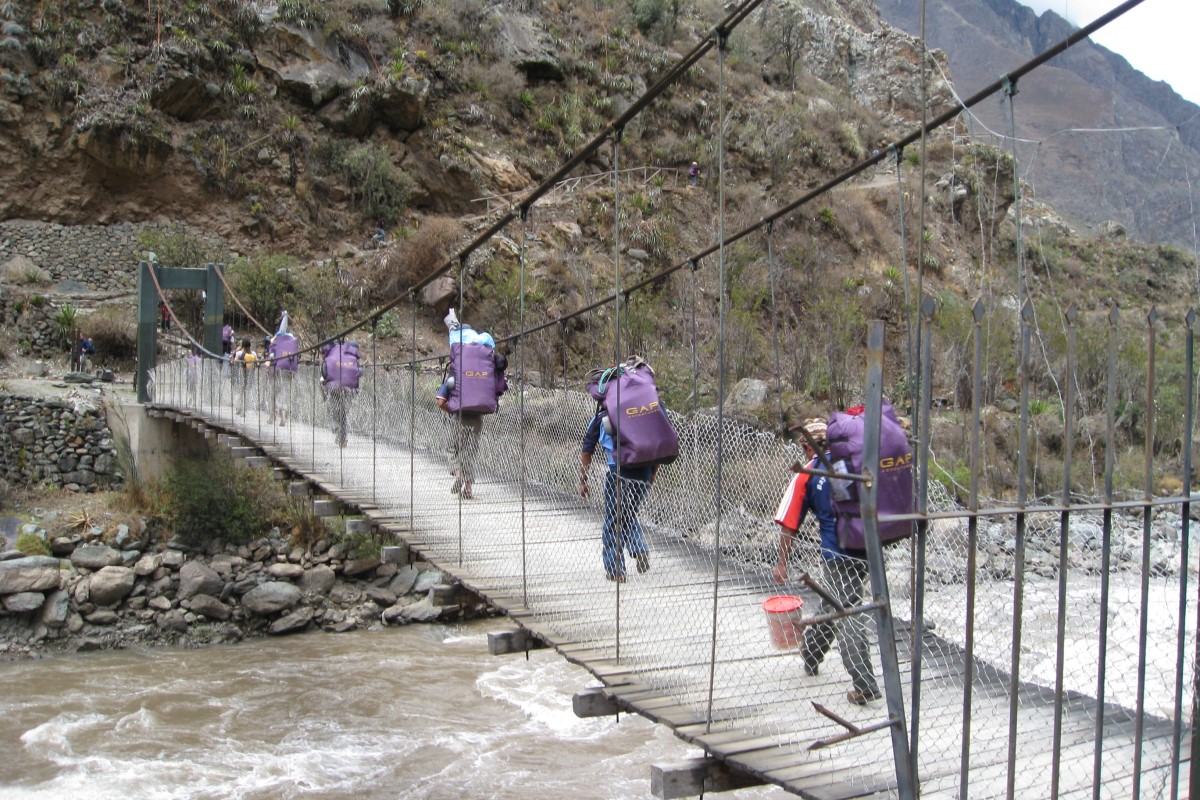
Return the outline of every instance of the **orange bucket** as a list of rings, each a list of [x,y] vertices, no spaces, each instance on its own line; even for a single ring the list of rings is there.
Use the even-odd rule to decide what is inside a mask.
[[[792,650],[801,643],[803,636],[802,613],[803,601],[800,597],[789,595],[772,596],[761,604],[767,616],[772,644],[776,650]]]

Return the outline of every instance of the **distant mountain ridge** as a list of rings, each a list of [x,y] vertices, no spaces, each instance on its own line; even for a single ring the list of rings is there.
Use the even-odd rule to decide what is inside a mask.
[[[1148,78],[1119,55],[1090,41],[1079,44],[1021,80],[1014,103],[1017,137],[1041,144],[1022,143],[1017,149],[1022,175],[1034,188],[1034,192],[1078,226],[1092,226],[1107,219],[1120,222],[1134,238],[1149,242],[1168,242],[1193,249],[1194,192],[1188,181],[1200,176],[1200,107],[1179,96],[1167,83]],[[925,28],[929,47],[945,51],[959,95],[964,98],[1078,30],[1052,10],[1040,15],[1014,0],[927,0]],[[877,0],[885,21],[913,35],[920,35],[920,4],[909,0]],[[1008,105],[987,102],[972,111],[979,121],[971,129],[984,134],[983,126],[1006,135],[1010,129]],[[1072,132],[1068,129],[1109,130],[1105,132]]]

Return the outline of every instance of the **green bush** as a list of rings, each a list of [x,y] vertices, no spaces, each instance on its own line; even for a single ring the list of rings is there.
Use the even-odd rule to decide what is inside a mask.
[[[228,454],[218,454],[207,458],[181,460],[160,482],[156,492],[161,497],[163,517],[174,534],[188,546],[202,546],[213,540],[241,544],[246,543],[262,535],[275,524],[289,522],[286,499],[268,471],[239,467]]]
[[[16,549],[27,556],[43,555],[46,556],[52,555],[50,549],[46,542],[40,537],[35,534],[29,533],[20,533],[17,538]]]
[[[236,260],[229,266],[228,275],[231,286],[251,314],[266,326],[270,327],[278,320],[280,312],[289,305],[291,287],[290,274],[297,264],[297,260],[289,255],[258,254]]]

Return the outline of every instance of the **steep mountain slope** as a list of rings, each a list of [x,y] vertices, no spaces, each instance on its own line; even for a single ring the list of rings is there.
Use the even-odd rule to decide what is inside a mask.
[[[1015,101],[1016,134],[1019,139],[1034,140],[1017,148],[1022,177],[1030,182],[1036,193],[1076,224],[1093,225],[1109,219],[1122,223],[1133,237],[1150,242],[1170,242],[1192,249],[1195,194],[1188,180],[1200,173],[1200,108],[1178,96],[1166,83],[1151,80],[1130,66],[1123,57],[1089,41],[1078,45],[1021,81]],[[946,52],[956,89],[963,98],[996,80],[1001,74],[1070,35],[1076,29],[1052,11],[1039,15],[1014,0],[927,0],[925,28],[929,46]],[[880,10],[888,23],[919,35],[921,4],[905,0],[879,0]],[[978,120],[971,128],[984,136],[985,128],[1008,135],[1011,123],[1007,105],[986,103],[974,110]],[[1101,133],[1097,129],[1151,129]]]

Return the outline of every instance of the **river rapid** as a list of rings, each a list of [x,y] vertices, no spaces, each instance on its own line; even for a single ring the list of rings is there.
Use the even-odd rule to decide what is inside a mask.
[[[558,798],[650,798],[650,764],[700,755],[669,732],[634,715],[580,720],[571,711],[571,696],[597,681],[550,650],[496,657],[487,654],[486,632],[511,628],[508,622],[492,619],[457,626],[417,625],[374,631],[267,638],[211,648],[100,652],[0,664],[0,797],[4,800],[274,800],[278,798],[353,798],[359,800]],[[791,796],[772,786],[718,795],[724,798],[783,798]]]

